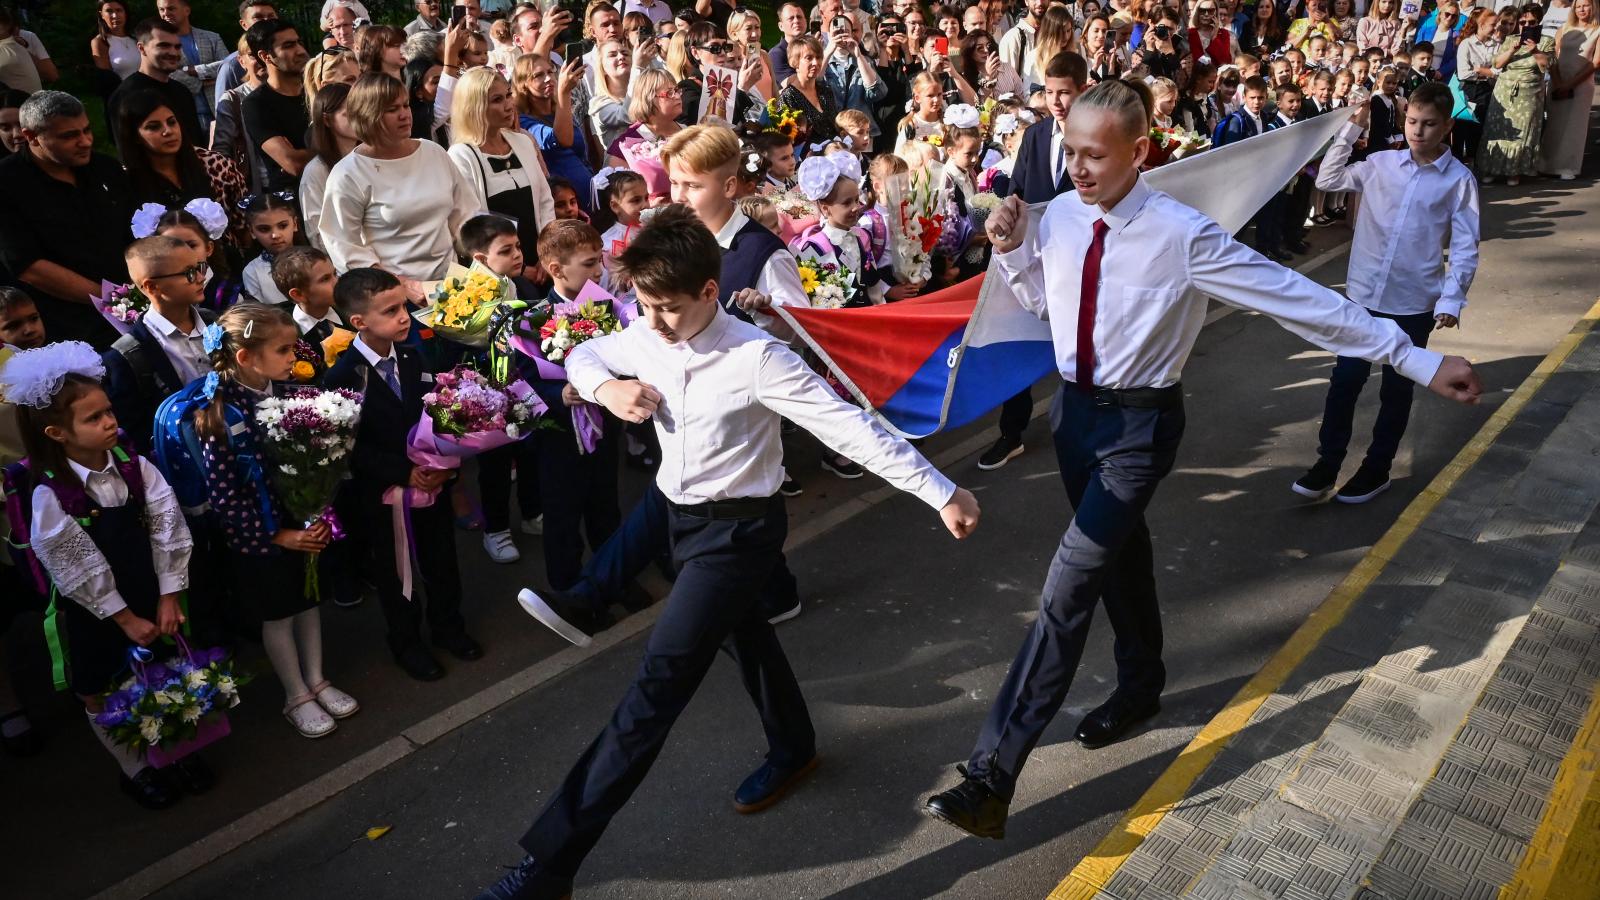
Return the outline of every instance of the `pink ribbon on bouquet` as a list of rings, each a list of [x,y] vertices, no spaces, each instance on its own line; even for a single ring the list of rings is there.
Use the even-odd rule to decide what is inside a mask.
[[[574,433],[580,450],[586,454],[594,452],[604,428],[602,409],[599,405],[587,402],[569,408]],[[577,303],[604,302],[609,303],[615,316],[625,329],[638,315],[636,306],[632,302],[621,301],[592,280],[586,282],[575,299]],[[540,377],[549,380],[567,381],[564,365],[547,360],[537,342],[520,335],[511,335],[509,342],[513,349],[532,360]]]

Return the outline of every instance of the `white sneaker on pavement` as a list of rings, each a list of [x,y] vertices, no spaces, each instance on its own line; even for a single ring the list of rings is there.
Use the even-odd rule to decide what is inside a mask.
[[[483,545],[486,552],[492,561],[504,564],[514,563],[520,560],[520,552],[514,543],[509,530],[494,532],[486,532],[483,537]]]

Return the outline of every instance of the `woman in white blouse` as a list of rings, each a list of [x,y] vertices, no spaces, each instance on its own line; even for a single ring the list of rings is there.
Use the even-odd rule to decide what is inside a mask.
[[[125,0],[98,0],[98,33],[91,43],[91,55],[97,69],[112,73],[119,82],[139,69],[140,59],[137,42],[128,33],[128,13]]]
[[[382,267],[408,283],[441,279],[455,257],[453,238],[462,223],[479,208],[472,186],[437,143],[410,138],[411,114],[407,92],[399,80],[383,73],[362,75],[343,104],[350,123],[362,143],[332,169],[327,183],[319,231],[324,247],[339,272],[358,267]],[[408,284],[408,292],[420,299],[420,286]]]
[[[525,259],[524,276],[539,284],[547,280],[544,271],[537,265],[537,238],[540,230],[555,218],[553,200],[538,149],[531,137],[517,128],[517,108],[510,84],[495,70],[486,66],[465,71],[456,87],[452,102],[453,144],[447,152],[456,169],[469,185],[475,207],[504,215],[516,221]]]
[[[311,105],[311,125],[309,131],[309,146],[316,154],[303,170],[298,194],[306,235],[313,246],[323,250],[320,228],[327,181],[334,166],[348,156],[360,142],[349,119],[345,106],[351,88],[347,83],[331,82],[319,90]]]

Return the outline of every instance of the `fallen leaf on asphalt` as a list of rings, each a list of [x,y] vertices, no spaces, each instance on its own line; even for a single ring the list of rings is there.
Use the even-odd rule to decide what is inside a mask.
[[[391,830],[392,826],[377,826],[369,828],[365,833],[366,839],[375,841],[386,835]]]

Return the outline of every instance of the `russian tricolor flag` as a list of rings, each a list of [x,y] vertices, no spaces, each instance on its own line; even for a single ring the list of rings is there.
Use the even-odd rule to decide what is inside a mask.
[[[1054,370],[1054,357],[1048,325],[1023,308],[993,264],[987,274],[919,298],[879,306],[846,309],[774,308],[860,402],[876,414],[890,431],[906,437],[918,437],[970,423]],[[1150,185],[1207,214],[1231,232],[1236,232],[1310,160],[1316,158],[1347,117],[1336,112],[1173,162],[1144,175]],[[1029,208],[1034,228],[1047,203]],[[1064,195],[1051,202],[1079,202],[1075,196]]]

